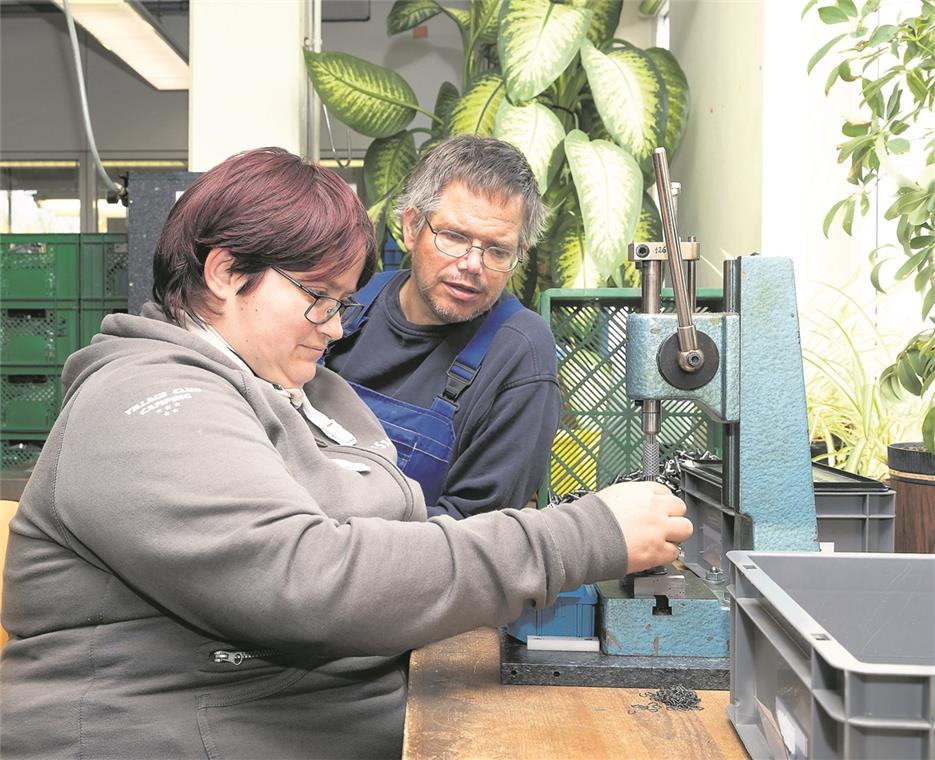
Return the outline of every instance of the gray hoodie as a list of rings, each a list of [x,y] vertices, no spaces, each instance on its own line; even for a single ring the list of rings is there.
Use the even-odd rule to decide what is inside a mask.
[[[624,575],[627,549],[615,518],[595,495],[549,511],[503,510],[459,521],[444,517],[428,520],[419,487],[400,473],[377,420],[342,380],[324,367],[304,389],[311,404],[355,435],[356,444],[338,446],[300,415],[286,399],[207,341],[163,320],[152,305],[140,316],[108,315],[92,345],[72,355],[63,371],[65,402],[13,519],[4,576],[3,625],[12,635],[2,654],[2,757],[191,758],[393,757],[400,753],[405,702],[407,650],[477,627],[514,620],[529,599],[541,606],[584,582]]]

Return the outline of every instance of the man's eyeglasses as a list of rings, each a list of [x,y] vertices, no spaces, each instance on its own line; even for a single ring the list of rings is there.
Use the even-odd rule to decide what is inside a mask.
[[[519,252],[495,246],[483,247],[474,245],[469,237],[457,232],[444,229],[436,231],[426,216],[425,221],[434,237],[435,246],[441,253],[454,258],[459,258],[468,254],[472,249],[477,248],[480,252],[482,264],[488,269],[499,272],[511,272],[522,259]]]
[[[323,324],[329,321],[336,315],[340,315],[342,327],[346,328],[353,322],[360,312],[363,306],[352,299],[342,300],[318,293],[310,289],[278,267],[271,268],[284,277],[306,294],[313,299],[303,315],[312,324]]]

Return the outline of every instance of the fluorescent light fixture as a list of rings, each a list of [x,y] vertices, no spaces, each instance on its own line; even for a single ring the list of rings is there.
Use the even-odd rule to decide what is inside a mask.
[[[350,162],[343,160],[340,162],[335,159],[322,159],[317,162],[320,166],[331,168],[362,168],[364,165],[364,159],[351,159]]]
[[[190,84],[190,73],[187,61],[158,28],[158,23],[139,3],[132,0],[69,0],[69,8],[75,21],[158,90],[187,90]],[[64,0],[51,0],[58,6],[64,9]]]
[[[116,168],[120,169],[125,168],[133,169],[146,168],[158,168],[186,170],[188,165],[186,160],[176,159],[167,159],[139,160],[134,159],[130,160],[103,160],[102,163],[105,168]]]
[[[28,168],[32,169],[39,168],[78,168],[78,160],[0,160],[0,169],[5,168]]]

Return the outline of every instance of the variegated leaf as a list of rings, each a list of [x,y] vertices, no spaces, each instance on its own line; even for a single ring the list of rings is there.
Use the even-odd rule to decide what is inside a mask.
[[[686,76],[671,52],[665,49],[654,47],[646,50],[647,55],[653,60],[661,74],[666,87],[667,105],[667,114],[664,143],[669,161],[673,159],[679,148],[687,126],[690,110],[690,91]]]
[[[475,134],[488,137],[492,134],[497,111],[505,93],[503,81],[499,74],[488,74],[476,81],[458,102],[452,111],[448,131],[448,135],[467,134]]]
[[[400,190],[390,198],[386,210],[386,215],[385,220],[387,232],[391,235],[404,255],[408,255],[409,252],[405,244],[404,237],[402,230],[402,219],[400,214],[397,209],[398,205],[399,196],[404,188],[400,188]]]
[[[551,274],[553,286],[559,288],[572,288],[584,266],[586,257],[586,236],[584,222],[575,194],[563,205],[561,222],[549,246],[551,265]]]
[[[414,118],[418,104],[415,94],[407,82],[395,72],[344,53],[326,52],[317,53],[306,50],[305,56],[308,72],[322,101],[337,118],[359,133],[375,138],[388,137],[404,129]]]
[[[582,45],[581,56],[598,111],[604,124],[617,143],[626,149],[644,166],[650,166],[652,150],[662,144],[666,122],[667,106],[665,87],[662,77],[655,65],[645,52],[628,44],[605,55],[587,42]]]
[[[498,42],[498,51],[510,100],[517,104],[530,100],[544,90],[561,75],[575,56],[585,38],[591,19],[591,11],[554,3],[549,0],[507,0],[502,16]]]
[[[389,199],[384,197],[368,207],[367,212],[369,217],[374,224],[376,241],[379,248],[382,249],[384,243],[386,230],[386,214],[389,202]]]
[[[436,100],[434,110],[435,115],[441,120],[441,123],[433,122],[431,126],[431,137],[437,139],[443,137],[452,111],[460,96],[457,88],[451,83],[445,80],[440,87]]]
[[[609,132],[603,122],[594,104],[593,97],[581,99],[579,106],[580,113],[579,118],[579,127],[583,131],[593,140],[598,139],[613,141],[613,137]]]
[[[544,193],[563,159],[562,147],[565,131],[560,121],[549,108],[536,102],[523,106],[512,106],[506,98],[501,102],[495,121],[493,136],[512,144],[523,153],[530,165],[536,178],[540,193]]]
[[[419,158],[423,157],[433,150],[439,143],[443,141],[443,138],[433,138],[425,141],[419,148]]]
[[[632,241],[646,241],[651,242],[663,240],[661,220],[656,204],[648,193],[644,191],[638,224]],[[641,275],[636,265],[627,258],[613,277],[614,282],[617,287],[639,287]]]
[[[537,292],[539,255],[537,248],[531,248],[526,254],[522,262],[518,264],[511,276],[509,283],[509,288],[523,304],[530,308],[535,308],[535,304]]]
[[[648,193],[644,193],[643,195],[639,219],[633,239],[637,241],[655,242],[663,240],[662,224],[660,214],[653,199]]]
[[[593,16],[587,34],[588,39],[598,48],[613,38],[618,27],[622,8],[623,0],[571,0],[571,4],[576,7],[591,9]]]
[[[472,12],[476,14],[474,27],[477,31],[477,41],[496,44],[499,27],[499,19],[505,0],[476,0],[472,4]]]
[[[576,129],[565,137],[565,150],[577,191],[586,233],[586,253],[584,264],[576,280],[575,287],[599,287],[625,262],[627,245],[633,239],[640,213],[643,190],[643,178],[638,165],[629,153],[613,143],[600,140],[590,141],[582,131]]]
[[[543,195],[543,199],[547,212],[540,239],[540,243],[551,238],[560,224],[562,209],[569,196],[574,194],[574,186],[569,173],[564,182],[561,176],[551,183]]]
[[[368,148],[364,162],[364,187],[367,200],[372,203],[398,190],[404,182],[416,159],[416,150],[412,132],[404,131],[391,137],[374,140]]]
[[[396,0],[388,14],[386,24],[388,37],[409,30],[422,24],[429,19],[440,13],[442,9],[435,0]]]
[[[462,33],[467,33],[470,28],[471,20],[471,15],[469,10],[460,8],[444,7],[443,5],[442,9],[458,26]]]

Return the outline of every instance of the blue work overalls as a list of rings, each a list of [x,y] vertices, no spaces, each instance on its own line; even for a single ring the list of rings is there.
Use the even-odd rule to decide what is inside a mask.
[[[455,442],[453,419],[458,407],[458,398],[472,383],[496,333],[509,317],[524,308],[514,296],[508,294],[488,315],[472,338],[449,367],[445,390],[433,400],[431,408],[426,408],[395,399],[355,383],[349,383],[381,422],[397,451],[399,468],[409,477],[420,483],[428,507],[437,504],[448,469]],[[362,328],[368,318],[368,313],[378,295],[398,272],[390,271],[376,274],[356,296],[364,308],[347,330],[347,336]]]

